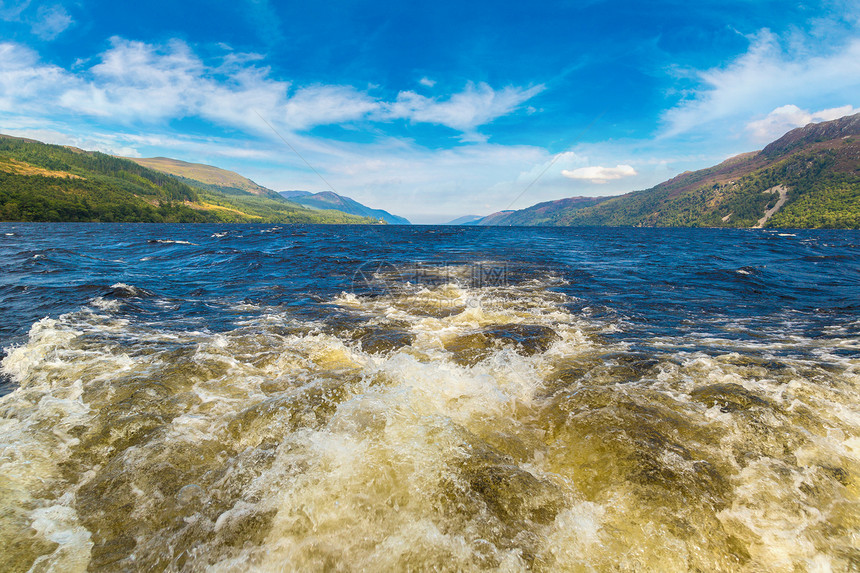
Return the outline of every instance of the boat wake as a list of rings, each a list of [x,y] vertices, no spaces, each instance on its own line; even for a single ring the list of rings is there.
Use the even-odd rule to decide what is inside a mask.
[[[470,269],[448,269],[439,285],[386,280],[384,291],[337,296],[322,319],[299,318],[280,307],[262,307],[225,332],[167,326],[122,311],[149,291],[122,284],[108,305],[101,296],[81,310],[33,324],[26,343],[9,349],[1,368],[18,386],[0,400],[0,570],[22,570],[428,570],[766,571],[847,570],[860,564],[856,542],[860,464],[860,364],[838,350],[857,345],[855,339],[793,340],[792,345],[809,345],[820,359],[785,357],[769,339],[741,343],[713,338],[690,341],[654,337],[646,348],[617,341],[625,323],[576,306],[571,298],[551,289],[560,279],[548,275],[506,284],[475,286],[464,279]]]

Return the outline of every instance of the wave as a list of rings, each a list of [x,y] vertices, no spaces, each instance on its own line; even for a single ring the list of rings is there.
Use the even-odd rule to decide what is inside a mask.
[[[224,333],[175,328],[118,315],[112,305],[94,306],[33,324],[26,343],[8,349],[1,368],[18,386],[0,401],[0,496],[7,511],[0,515],[2,569],[52,568],[67,571],[95,569],[245,570],[322,569],[778,571],[848,566],[858,525],[856,481],[860,467],[859,365],[837,350],[853,344],[850,339],[792,341],[812,347],[820,358],[782,356],[768,339],[744,342],[692,336],[705,351],[690,351],[687,340],[654,337],[649,346],[636,348],[613,337],[625,324],[573,310],[576,301],[547,287],[558,279],[536,276],[513,285],[471,286],[467,272],[447,272],[442,284],[394,280],[381,269],[386,288],[361,295],[347,292],[327,302],[332,311],[318,320],[299,319],[280,308],[257,306]]]
[[[150,239],[146,242],[157,244],[169,244],[192,245],[197,246],[199,244],[184,240],[159,239]]]

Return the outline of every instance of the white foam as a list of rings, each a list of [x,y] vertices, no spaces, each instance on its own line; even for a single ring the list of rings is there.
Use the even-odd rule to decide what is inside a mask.
[[[64,503],[34,510],[31,514],[32,526],[35,531],[46,539],[59,545],[51,553],[39,556],[30,568],[30,572],[46,572],[50,571],[74,573],[87,571],[90,560],[90,554],[93,544],[91,540],[91,533],[79,523],[77,513],[67,505],[72,503],[72,497],[69,493],[61,499]]]
[[[106,311],[117,311],[120,307],[120,302],[117,300],[107,300],[101,297],[97,297],[89,303],[96,308]]]
[[[726,482],[728,507],[701,519],[715,519],[750,552],[749,570],[839,569],[846,542],[821,534],[839,504],[856,503],[856,494],[827,475],[855,476],[858,458],[857,373],[848,367],[823,381],[771,371],[748,359],[743,343],[722,354],[674,352],[671,347],[695,344],[723,348],[736,343],[712,335],[655,341],[668,355],[654,355],[660,367],[632,379],[612,378],[612,369],[629,347],[595,336],[620,326],[585,319],[566,311],[560,294],[512,287],[479,289],[449,285],[369,298],[343,293],[336,302],[377,328],[388,324],[415,337],[413,344],[375,353],[363,350],[349,331],[337,336],[321,332],[323,326],[298,322],[277,308],[258,307],[235,330],[215,334],[118,320],[88,309],[33,324],[26,344],[10,349],[1,366],[20,386],[0,401],[0,470],[3,504],[29,517],[28,534],[61,544],[33,565],[58,570],[86,569],[94,540],[81,523],[98,523],[98,515],[77,516],[72,500],[119,461],[130,492],[129,530],[134,528],[137,546],[117,567],[146,567],[156,547],[188,550],[186,568],[218,571],[300,569],[346,566],[361,570],[425,568],[528,570],[531,556],[548,569],[686,568],[707,563],[709,548],[665,524],[697,520],[708,505],[692,496],[680,511],[651,489],[624,477],[626,458],[612,458],[611,445],[633,429],[626,418],[642,407],[644,426],[658,425],[662,408],[683,421],[676,432],[661,429],[669,446],[649,459],[688,486],[708,459]],[[512,468],[559,493],[547,522],[501,519],[490,498],[506,491],[479,490],[474,472],[484,464]],[[477,363],[461,364],[444,345],[489,325],[542,325],[559,334],[549,348],[528,355],[514,345],[487,345]],[[592,407],[618,416],[618,433],[586,437],[567,423],[591,411],[571,412],[569,404],[579,390],[605,397]],[[774,405],[729,412],[697,401],[692,391],[705,385],[736,383]],[[126,449],[110,453],[135,415],[150,411],[164,419],[152,433],[140,433]],[[175,519],[188,530],[152,530],[145,516],[177,505],[185,512]],[[544,396],[559,371],[582,368],[563,391]],[[583,484],[601,471],[614,488],[590,491]],[[81,432],[93,427],[105,428],[82,454]],[[176,472],[172,489],[157,480],[168,462]],[[607,448],[577,459],[592,437]],[[453,313],[427,312],[439,301],[458,305]],[[39,492],[54,488],[66,497],[41,500]],[[13,538],[22,533],[0,521],[0,533]],[[760,356],[766,343],[749,343],[750,356]],[[221,514],[206,515],[208,500],[217,500]],[[814,341],[797,339],[781,342],[784,346],[813,345]],[[808,428],[791,426],[794,415],[811,422]],[[816,363],[786,360],[799,371]],[[116,493],[106,489],[104,502],[117,504]],[[527,489],[510,494],[521,500],[534,493]],[[266,538],[240,538],[252,529]],[[250,527],[261,514],[272,520]],[[762,455],[776,450],[783,460]],[[793,449],[784,455],[780,439]]]
[[[199,246],[198,244],[184,240],[159,239],[158,239],[149,241],[152,243],[167,244],[173,244],[188,245]]]

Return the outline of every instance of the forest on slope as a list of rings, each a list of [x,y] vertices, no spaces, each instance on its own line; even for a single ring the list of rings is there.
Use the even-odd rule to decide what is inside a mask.
[[[191,185],[174,176],[147,168],[132,161],[101,153],[0,135],[0,221],[88,222],[244,223],[376,223],[371,219],[354,216],[335,211],[312,210],[278,197],[261,196],[250,193],[225,194],[215,190]]]
[[[752,227],[761,224],[768,227],[799,228],[860,228],[860,113],[839,119],[792,130],[760,151],[742,154],[713,167],[681,174],[652,188],[619,196],[590,198],[580,197],[542,203],[522,210],[488,216],[478,224],[486,225],[611,226],[631,226]],[[778,206],[782,190],[785,194],[785,203],[769,218],[761,223],[766,211]]]

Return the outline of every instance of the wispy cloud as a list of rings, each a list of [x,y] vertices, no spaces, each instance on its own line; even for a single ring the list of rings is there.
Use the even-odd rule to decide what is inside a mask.
[[[18,21],[23,13],[31,6],[31,0],[21,0],[8,3],[0,0],[0,20],[9,21]]]
[[[58,4],[44,5],[35,4],[30,0],[21,0],[8,3],[0,0],[0,20],[22,24],[30,29],[30,32],[40,39],[48,41],[53,40],[74,24],[74,20],[63,5]]]
[[[792,129],[805,126],[810,123],[833,120],[860,111],[849,105],[812,112],[802,109],[795,105],[789,104],[777,108],[772,111],[764,118],[749,122],[746,127],[756,141],[766,143],[776,139]]]
[[[41,61],[38,52],[14,43],[0,44],[0,110],[6,114],[4,132],[126,156],[169,155],[189,161],[206,162],[237,171],[275,189],[301,188],[320,189],[320,181],[271,131],[257,113],[273,125],[340,192],[373,205],[391,209],[421,222],[440,221],[465,210],[486,213],[509,204],[523,189],[522,177],[552,158],[547,151],[534,146],[494,145],[476,131],[498,118],[518,111],[523,103],[542,91],[544,86],[495,88],[485,83],[467,83],[462,91],[430,98],[404,90],[391,99],[379,98],[372,87],[364,90],[348,85],[300,85],[274,76],[261,55],[235,53],[226,45],[223,57],[204,62],[187,43],[177,40],[155,45],[114,37],[108,50],[69,69]],[[437,124],[462,133],[461,142],[448,149],[430,149],[413,140],[390,135],[385,124],[404,122]],[[360,143],[327,139],[311,134],[312,129],[323,124],[372,124],[373,137]],[[196,134],[174,129],[173,123],[184,118],[199,119],[210,127]],[[204,135],[218,130],[218,126],[231,127],[221,136]],[[559,161],[558,167],[574,165]]]
[[[53,40],[72,25],[74,22],[72,18],[63,6],[56,4],[49,6],[40,6],[37,11],[36,18],[33,23],[32,30],[34,34],[44,40]]]
[[[669,137],[716,125],[727,120],[738,121],[762,115],[770,110],[789,104],[798,105],[813,105],[817,102],[832,101],[836,107],[857,104],[860,91],[860,39],[853,37],[824,52],[817,48],[818,40],[794,34],[786,41],[766,29],[752,37],[749,50],[725,66],[693,73],[701,85],[690,97],[665,113],[663,117],[665,128],[663,136]]]
[[[484,125],[499,117],[506,115],[516,110],[519,106],[545,89],[543,85],[528,88],[508,87],[497,91],[485,83],[474,84],[469,82],[463,92],[455,94],[444,100],[426,97],[411,91],[404,91],[399,93],[395,102],[386,106],[386,112],[382,115],[394,118],[403,118],[415,122],[423,122],[443,125],[465,133],[473,132],[477,127]]]
[[[19,45],[8,43],[0,45],[0,84],[4,87],[0,101],[7,109],[26,108],[32,112],[40,108],[47,115],[55,113],[57,105],[67,110],[126,125],[134,123],[163,123],[187,117],[196,117],[254,132],[265,129],[256,114],[260,114],[283,130],[299,131],[322,125],[363,121],[385,122],[397,119],[442,125],[470,135],[479,127],[517,110],[518,106],[543,90],[542,86],[527,88],[507,87],[497,91],[487,84],[467,84],[464,90],[442,99],[428,98],[408,91],[400,92],[393,102],[385,101],[352,86],[336,85],[293,86],[289,81],[273,78],[268,67],[262,66],[256,54],[228,54],[218,65],[207,64],[184,42],[176,40],[160,45],[113,38],[109,49],[100,55],[98,62],[87,69],[73,71],[40,62],[36,53]]]
[[[317,85],[301,88],[295,91],[285,104],[282,118],[291,129],[305,129],[318,125],[324,125],[355,121],[366,117],[373,112],[379,112],[382,104],[368,95],[350,86]]]
[[[37,53],[30,49],[14,43],[0,43],[0,110],[15,113],[37,113],[41,109],[47,114],[49,108],[56,105],[55,97],[57,93],[74,85],[72,79],[66,71],[60,67],[41,63]]]
[[[637,175],[636,169],[629,165],[618,165],[614,167],[593,166],[585,167],[572,170],[562,170],[562,175],[570,179],[581,180],[585,180],[593,183],[602,184],[614,180],[630,177]]]

